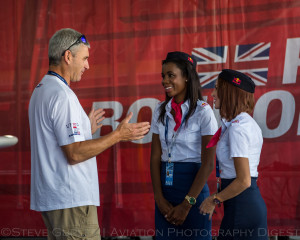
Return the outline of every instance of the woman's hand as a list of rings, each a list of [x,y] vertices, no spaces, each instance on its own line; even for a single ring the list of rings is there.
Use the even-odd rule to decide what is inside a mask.
[[[214,212],[215,207],[215,203],[213,201],[213,196],[210,196],[206,198],[202,203],[199,208],[200,210],[200,214],[204,214],[203,215],[209,214],[209,219],[210,221]]]
[[[162,197],[160,198],[159,198],[155,200],[158,207],[160,211],[165,218],[169,215],[170,215],[171,210],[173,209],[173,205],[169,202],[163,197]]]
[[[182,203],[173,208],[169,214],[167,215],[166,220],[172,224],[177,225],[182,225],[184,222],[192,206],[185,200]]]

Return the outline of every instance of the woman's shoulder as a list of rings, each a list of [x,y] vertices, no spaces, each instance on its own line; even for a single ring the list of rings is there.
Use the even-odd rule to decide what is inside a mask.
[[[198,100],[197,103],[196,111],[208,111],[212,110],[211,106],[206,102],[202,100]]]
[[[246,139],[252,144],[254,144],[258,142],[262,142],[263,140],[262,130],[261,129],[254,119],[247,113],[244,113],[240,114],[233,120],[232,121],[229,128],[229,135],[240,138],[242,137]]]
[[[157,105],[156,105],[154,110],[153,113],[154,118],[158,119],[159,116],[161,112],[161,107],[164,103],[166,101],[160,101],[162,102],[158,102]]]
[[[244,113],[240,113],[237,117],[232,120],[230,125],[231,127],[231,131],[246,132],[250,132],[250,133],[254,131],[259,130],[261,131],[258,125],[254,119],[247,113],[243,112]]]
[[[238,115],[231,121],[231,125],[235,126],[240,125],[245,125],[252,124],[256,121],[248,114],[249,113],[243,112]]]
[[[160,103],[159,101],[155,107],[155,112],[160,111],[161,106],[165,103],[165,101],[161,101]]]

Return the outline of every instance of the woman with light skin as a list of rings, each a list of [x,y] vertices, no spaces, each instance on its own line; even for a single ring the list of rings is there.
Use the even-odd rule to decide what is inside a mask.
[[[259,164],[263,139],[261,130],[253,118],[249,114],[253,111],[254,105],[254,95],[255,85],[251,78],[242,73],[229,69],[224,69],[219,75],[215,88],[212,93],[214,101],[215,108],[219,109],[221,118],[221,127],[214,136],[207,147],[214,146],[217,142],[217,166],[219,163],[221,182],[221,190],[205,199],[200,206],[200,213],[205,215],[209,214],[210,219],[214,211],[215,206],[224,203],[224,216],[220,227],[218,240],[229,240],[233,239],[244,240],[267,240],[267,212],[265,203],[261,195],[256,183],[258,175],[257,168]]]
[[[214,164],[215,149],[206,149],[205,147],[217,129],[217,123],[211,108],[207,103],[203,101],[201,96],[199,79],[196,69],[196,60],[191,56],[182,52],[169,52],[162,64],[162,84],[166,94],[165,101],[159,103],[154,112],[152,122],[151,130],[153,134],[152,138],[151,153],[151,174],[155,203],[155,216],[156,240],[161,239],[211,239],[211,222],[208,217],[200,214],[198,208],[205,197],[209,196],[209,190],[206,182],[213,168]]]

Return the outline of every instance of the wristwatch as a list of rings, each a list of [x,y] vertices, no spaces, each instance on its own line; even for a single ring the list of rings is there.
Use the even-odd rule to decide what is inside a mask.
[[[213,202],[214,204],[219,206],[220,208],[221,204],[221,200],[217,197],[217,194],[214,194],[213,198]]]
[[[185,198],[188,202],[190,205],[195,205],[196,203],[196,198],[188,196],[187,194],[185,197]]]

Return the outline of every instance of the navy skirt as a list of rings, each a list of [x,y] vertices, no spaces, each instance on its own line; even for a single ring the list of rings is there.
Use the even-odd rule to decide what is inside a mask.
[[[204,199],[209,196],[209,189],[206,183],[204,187],[198,197],[195,205],[191,208],[189,213],[185,221],[182,225],[178,226],[169,223],[161,213],[156,204],[155,207],[155,216],[156,240],[169,239],[175,240],[173,239],[181,240],[187,239],[191,240],[195,239],[208,240],[212,240],[211,233],[211,222],[208,218],[208,215],[205,216],[199,213],[199,207]],[[173,186],[165,186],[166,168],[166,163],[162,162],[161,165],[161,176],[162,190],[165,198],[174,206],[178,205],[183,201],[189,190],[201,165],[200,163],[174,163],[174,169]]]
[[[267,211],[265,203],[261,195],[258,187],[256,182],[257,178],[251,178],[251,187],[250,187],[237,196],[224,202],[224,216],[221,223],[218,240],[268,240],[267,221]],[[234,179],[221,179],[221,188],[223,189],[227,187]]]

